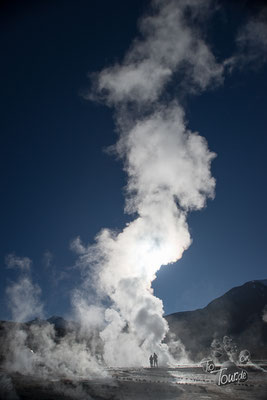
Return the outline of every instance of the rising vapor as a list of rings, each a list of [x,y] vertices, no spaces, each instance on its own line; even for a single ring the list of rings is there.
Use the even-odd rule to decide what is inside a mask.
[[[9,254],[6,258],[6,264],[7,268],[15,268],[19,270],[20,274],[18,280],[10,283],[6,290],[8,305],[12,315],[13,320],[20,322],[26,321],[36,316],[41,317],[43,316],[43,305],[40,300],[41,291],[40,286],[32,282],[30,272],[32,261],[27,257],[19,257],[13,254]]]
[[[161,300],[154,296],[151,284],[161,266],[178,261],[191,242],[186,220],[188,211],[204,208],[207,199],[214,196],[215,181],[210,172],[210,165],[215,154],[209,151],[206,140],[198,134],[187,129],[182,108],[175,96],[166,101],[164,94],[166,87],[177,83],[178,72],[182,75],[188,91],[202,90],[222,81],[222,68],[216,61],[208,46],[200,36],[198,24],[208,13],[209,1],[189,0],[172,1],[153,0],[151,14],[142,18],[139,25],[142,36],[134,41],[121,64],[116,64],[92,75],[93,87],[87,98],[103,102],[114,109],[119,139],[111,150],[122,159],[128,179],[125,211],[136,217],[119,233],[104,228],[97,236],[95,244],[85,247],[77,238],[71,246],[80,254],[80,264],[89,271],[85,286],[93,280],[95,290],[99,298],[108,296],[111,302],[110,307],[104,310],[105,326],[101,333],[104,346],[104,359],[107,365],[147,365],[148,355],[156,351],[162,364],[172,362],[167,345],[162,343],[168,331],[168,325],[163,316],[163,305]],[[78,310],[80,305],[76,293],[74,304]]]
[[[178,354],[180,363],[186,360],[186,351],[181,342],[171,334],[168,345],[163,342],[169,329],[164,314],[162,301],[153,294],[152,283],[160,266],[177,262],[191,243],[187,220],[188,213],[205,207],[208,198],[214,198],[215,181],[211,174],[211,163],[215,156],[209,149],[205,138],[187,128],[184,111],[179,100],[186,93],[192,94],[222,83],[224,68],[234,69],[244,58],[242,51],[253,48],[252,43],[258,43],[257,49],[266,49],[266,30],[261,19],[255,19],[240,30],[237,39],[240,51],[219,65],[201,34],[201,28],[206,22],[212,12],[212,0],[152,0],[150,12],[139,20],[140,35],[132,44],[121,63],[117,63],[91,75],[92,87],[86,98],[113,107],[118,139],[109,151],[122,160],[127,179],[125,212],[132,215],[132,221],[120,232],[104,229],[99,232],[93,244],[84,245],[78,237],[71,244],[71,248],[80,256],[77,263],[80,267],[84,284],[73,292],[72,302],[77,323],[70,324],[61,336],[52,321],[33,321],[29,324],[11,324],[8,335],[7,345],[3,346],[6,368],[11,371],[38,375],[43,377],[60,376],[75,378],[107,376],[106,366],[147,366],[149,355],[154,352],[158,353],[160,366],[175,362],[171,354]],[[6,257],[7,268],[18,268],[20,272],[19,280],[10,284],[6,292],[13,319],[22,322],[43,314],[43,307],[40,301],[41,290],[31,279],[31,261],[28,257],[21,258],[12,254]],[[43,261],[46,269],[50,269],[54,278],[52,253],[46,250]],[[0,386],[9,386],[13,383],[4,377],[0,382]],[[254,61],[259,58],[258,53],[251,56]],[[83,398],[84,394],[79,389],[78,398]],[[59,394],[66,389],[58,386]],[[265,308],[262,319],[267,320]],[[56,283],[63,278],[57,277]]]

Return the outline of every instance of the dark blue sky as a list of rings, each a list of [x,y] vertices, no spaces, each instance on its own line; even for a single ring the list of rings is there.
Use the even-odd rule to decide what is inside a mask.
[[[129,217],[123,214],[124,201],[123,190],[126,182],[121,163],[102,150],[116,141],[112,110],[85,100],[81,95],[89,86],[88,74],[121,59],[137,32],[136,21],[149,4],[144,1],[59,1],[15,2],[3,4],[0,17],[1,23],[1,150],[0,281],[0,318],[11,318],[6,306],[5,289],[9,282],[16,279],[18,272],[5,267],[5,256],[10,253],[31,258],[33,262],[32,279],[42,287],[47,316],[54,314],[65,315],[69,310],[69,291],[81,282],[79,272],[73,267],[76,257],[69,249],[70,241],[78,235],[88,244],[102,227],[122,228]],[[254,279],[266,279],[267,240],[266,137],[267,115],[267,65],[247,65],[225,76],[224,85],[197,96],[190,96],[183,100],[189,128],[206,137],[211,150],[218,153],[211,170],[217,181],[215,198],[204,210],[190,214],[189,222],[193,243],[178,263],[162,267],[154,284],[155,294],[163,300],[166,313],[202,307],[232,287]],[[226,6],[219,11],[208,29],[209,41],[219,59],[229,57],[234,49],[234,39],[239,25],[256,12],[248,6],[251,2],[236,2],[234,7],[225,1]],[[46,266],[44,253],[52,253],[51,266]]]

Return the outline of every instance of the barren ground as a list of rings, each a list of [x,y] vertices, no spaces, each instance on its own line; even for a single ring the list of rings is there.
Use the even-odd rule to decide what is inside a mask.
[[[153,369],[147,368],[132,369],[126,368],[109,369],[110,378],[89,380],[81,377],[72,380],[61,377],[46,379],[34,376],[24,375],[16,373],[10,374],[3,370],[0,371],[0,400],[12,399],[31,400],[56,400],[79,399],[112,400],[141,400],[146,399],[163,400],[209,400],[267,400],[267,373],[258,371],[253,368],[247,368],[249,377],[247,381],[241,384],[232,384],[222,387],[218,386],[215,382],[215,375],[203,373],[199,367],[179,367],[177,368],[157,368]]]

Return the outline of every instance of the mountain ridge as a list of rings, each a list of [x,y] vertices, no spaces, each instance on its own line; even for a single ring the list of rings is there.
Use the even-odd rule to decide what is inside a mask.
[[[267,302],[267,286],[261,281],[257,280],[247,282],[240,286],[232,288],[223,295],[213,300],[204,308],[188,312],[184,311],[170,314],[165,317],[168,322],[170,328],[170,332],[176,335],[181,340],[192,359],[198,359],[203,356],[207,356],[212,342],[227,335],[232,337],[238,344],[240,348],[248,348],[256,358],[262,355],[267,358],[267,323],[263,321],[263,312]],[[171,340],[169,334],[166,339],[167,342]]]

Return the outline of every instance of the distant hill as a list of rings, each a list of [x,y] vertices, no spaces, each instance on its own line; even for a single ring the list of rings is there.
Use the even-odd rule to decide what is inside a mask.
[[[181,340],[192,359],[199,360],[204,356],[208,355],[210,350],[210,346],[213,339],[220,339],[226,335],[232,337],[240,349],[246,348],[250,351],[253,358],[267,358],[267,323],[263,321],[263,310],[267,303],[267,280],[255,281],[248,282],[241,286],[233,288],[222,296],[214,300],[204,308],[186,312],[179,312],[166,316],[171,331]],[[171,339],[167,336],[167,342]]]

